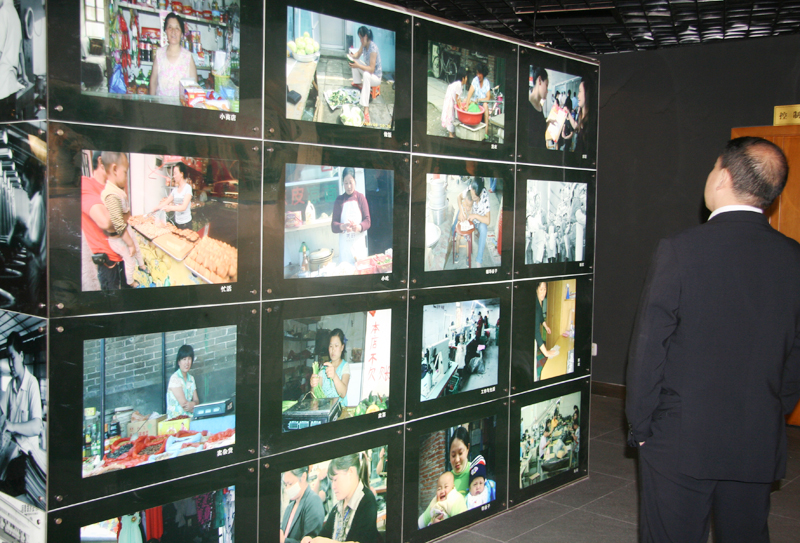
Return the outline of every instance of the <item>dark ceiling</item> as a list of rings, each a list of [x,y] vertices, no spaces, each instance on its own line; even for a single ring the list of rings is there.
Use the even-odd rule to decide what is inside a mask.
[[[509,0],[384,0],[389,3],[533,43],[544,43],[558,50],[585,55],[656,49],[725,40],[751,38],[800,33],[800,0],[766,0],[758,1],[726,0],[603,0],[599,1],[559,0],[519,1]]]

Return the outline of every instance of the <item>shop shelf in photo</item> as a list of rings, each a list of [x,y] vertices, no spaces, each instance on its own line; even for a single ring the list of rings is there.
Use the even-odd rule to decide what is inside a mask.
[[[588,475],[589,417],[590,388],[589,378],[583,378],[513,397],[511,401],[509,458],[519,458],[519,463],[511,461],[509,468],[509,505],[513,506]]]
[[[49,155],[52,171],[49,202],[51,238],[50,298],[55,316],[257,300],[260,281],[260,148],[248,141],[53,123],[49,130],[54,151]]]
[[[404,518],[403,522],[404,540],[414,542],[429,541],[464,528],[469,525],[504,511],[507,507],[508,425],[508,400],[494,402],[414,422],[407,425],[406,437]]]
[[[516,79],[517,45],[490,38],[485,35],[422,19],[415,19],[414,38],[414,117],[413,121],[414,147],[413,151],[441,155],[508,161],[514,161],[516,126]]]
[[[47,526],[50,539],[68,543],[127,540],[132,541],[217,541],[228,543],[241,539],[250,540],[247,535],[255,533],[257,522],[257,460],[153,486],[133,492],[128,492],[49,512]]]
[[[261,80],[263,25],[263,4],[254,0],[244,0],[220,10],[195,11],[191,2],[183,2],[179,11],[134,1],[58,3],[49,6],[48,28],[49,42],[50,118],[57,120],[260,138],[262,117]]]
[[[515,221],[514,279],[592,272],[594,262],[596,173],[590,171],[549,167],[519,166],[517,174],[517,193]]]
[[[412,291],[409,306],[407,386],[406,414],[409,420],[485,402],[508,395],[510,299],[511,284],[499,284],[441,288]]]
[[[595,62],[563,56],[539,49],[520,47],[518,87],[519,97],[517,151],[517,160],[524,163],[596,169],[599,95],[598,91],[599,67]]]
[[[570,277],[554,277],[514,282],[514,298],[512,342],[511,385],[512,395],[533,388],[538,388],[589,374],[591,367],[591,358],[593,279],[590,274]]]
[[[47,286],[47,195],[46,171],[47,159],[47,135],[45,122],[0,123],[0,164],[2,168],[0,175],[0,308],[32,315],[46,316]]]
[[[265,303],[262,315],[262,425],[261,432],[262,454],[269,455],[399,423],[404,419],[406,296],[403,292],[380,293]]]
[[[354,150],[267,142],[265,146],[264,195],[264,298],[275,298],[337,294],[405,288],[407,277],[409,157],[396,153],[363,152]]]
[[[514,166],[509,164],[414,156],[412,167],[412,187],[410,284],[412,288],[431,286],[503,281],[511,278],[511,266],[513,234],[514,186]]]
[[[51,402],[59,408],[50,413],[59,429],[52,429],[51,458],[58,470],[51,478],[49,490],[61,505],[69,505],[254,458],[257,448],[259,304],[245,304],[205,308],[135,313],[104,317],[53,320],[58,331],[50,339],[50,347],[60,363],[51,367],[51,376],[60,385],[50,393]]]
[[[357,541],[361,543],[397,543],[401,541],[403,481],[403,429],[399,426],[331,442],[322,447],[307,448],[269,458],[260,469],[259,541],[280,543],[285,535],[287,541],[300,541],[306,537],[323,537]],[[341,514],[343,501],[354,507],[353,516],[343,530]]]
[[[333,4],[319,0],[286,0],[267,3],[264,83],[265,135],[268,139],[402,151],[410,151],[411,49],[411,16],[381,6],[349,2]]]

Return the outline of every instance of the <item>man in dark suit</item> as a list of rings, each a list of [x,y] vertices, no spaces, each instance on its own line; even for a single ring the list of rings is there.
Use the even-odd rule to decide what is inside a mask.
[[[739,138],[729,142],[708,177],[704,192],[705,204],[712,213],[708,222],[660,242],[649,269],[632,340],[627,377],[626,412],[630,428],[629,443],[639,448],[641,496],[640,530],[643,541],[694,543],[708,540],[710,513],[714,513],[717,543],[769,541],[767,523],[771,482],[784,477],[786,460],[785,417],[800,399],[800,244],[772,229],[763,213],[784,188],[789,168],[779,147],[761,138]]]

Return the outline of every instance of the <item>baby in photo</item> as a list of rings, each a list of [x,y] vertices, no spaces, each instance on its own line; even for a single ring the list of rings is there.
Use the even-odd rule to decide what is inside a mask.
[[[467,509],[472,509],[488,503],[494,499],[492,488],[487,479],[487,471],[485,461],[482,456],[478,456],[473,461],[470,468],[470,477],[469,492],[466,498],[466,503]]]
[[[452,472],[447,471],[439,477],[437,484],[437,492],[430,505],[423,516],[425,517],[425,525],[431,525],[466,511],[466,507],[464,497],[454,488],[455,480]]]

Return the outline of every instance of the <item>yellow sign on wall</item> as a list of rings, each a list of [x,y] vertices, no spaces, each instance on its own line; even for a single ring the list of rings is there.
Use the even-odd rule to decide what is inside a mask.
[[[800,125],[800,104],[793,105],[775,106],[774,109],[774,117],[773,126],[796,125]]]

